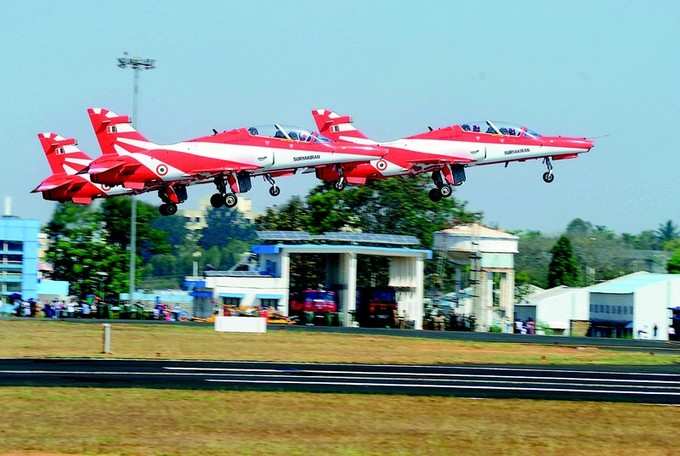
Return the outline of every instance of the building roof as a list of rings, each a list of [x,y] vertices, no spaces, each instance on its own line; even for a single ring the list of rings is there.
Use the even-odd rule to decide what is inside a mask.
[[[406,246],[416,246],[420,244],[419,240],[415,236],[375,233],[351,232],[325,232],[320,235],[313,235],[305,231],[257,231],[256,233],[259,239],[263,241],[272,241],[280,243],[293,242],[317,242],[321,243],[336,242],[359,244],[384,244]]]
[[[582,290],[584,288],[568,287],[563,285],[552,288],[544,290],[540,290],[528,295],[522,300],[521,305],[532,305],[533,302],[558,296]]]
[[[676,280],[680,280],[680,275],[652,273],[641,271],[604,282],[594,286],[590,287],[589,291],[595,293],[624,294],[634,293],[639,289],[656,284]]]
[[[436,231],[437,234],[441,233],[450,236],[472,237],[481,238],[511,239],[516,240],[520,238],[507,232],[487,227],[478,223],[473,223],[471,224],[458,225],[444,230]]]

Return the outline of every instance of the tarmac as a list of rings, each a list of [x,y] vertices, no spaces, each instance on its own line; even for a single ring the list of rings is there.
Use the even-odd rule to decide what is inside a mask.
[[[403,394],[414,395],[439,395],[484,398],[517,398],[635,402],[661,404],[680,404],[680,366],[608,366],[588,367],[578,366],[556,367],[501,365],[401,365],[289,363],[157,360],[43,359],[0,359],[0,386],[74,386],[249,390]]]

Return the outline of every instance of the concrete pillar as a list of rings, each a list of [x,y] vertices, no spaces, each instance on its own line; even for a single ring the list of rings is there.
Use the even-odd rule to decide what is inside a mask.
[[[415,294],[412,308],[414,313],[411,317],[415,322],[415,329],[421,330],[423,329],[424,307],[424,260],[421,256],[415,259]]]
[[[280,257],[279,272],[281,283],[281,289],[285,291],[279,303],[279,311],[284,315],[288,316],[289,314],[290,280],[290,257],[288,252],[281,252]]]
[[[352,321],[350,312],[356,310],[356,291],[357,257],[355,253],[344,253],[340,255],[340,270],[339,272],[340,278],[339,282],[344,286],[340,297],[341,299],[342,314],[341,318],[343,326],[350,326]]]
[[[509,269],[502,273],[500,284],[500,308],[505,311],[504,328],[504,332],[512,333],[514,325],[514,270]]]
[[[460,266],[456,265],[455,268],[455,289],[456,293],[460,292],[461,289],[462,291],[462,270]]]
[[[490,313],[492,310],[492,296],[489,291],[489,287],[491,283],[489,279],[489,272],[480,269],[477,279],[478,281],[474,308],[474,314],[476,318],[476,330],[480,332],[485,332],[489,330]]]

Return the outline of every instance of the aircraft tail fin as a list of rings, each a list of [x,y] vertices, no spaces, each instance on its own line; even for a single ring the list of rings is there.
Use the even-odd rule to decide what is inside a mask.
[[[53,174],[61,174],[74,175],[86,168],[93,159],[77,147],[77,141],[73,138],[66,138],[53,132],[38,133],[38,137]]]
[[[352,123],[352,118],[348,115],[340,115],[328,109],[316,109],[311,112],[320,134],[334,141],[340,141],[363,144],[372,144],[375,143],[360,131],[356,129]]]
[[[101,149],[103,155],[115,154],[119,154],[115,147],[121,147],[126,150],[147,149],[155,145],[150,142],[133,127],[129,116],[117,114],[104,108],[89,108],[88,113],[91,123]]]

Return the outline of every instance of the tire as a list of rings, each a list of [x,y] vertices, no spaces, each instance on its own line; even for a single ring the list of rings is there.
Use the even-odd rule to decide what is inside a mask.
[[[168,206],[165,202],[158,207],[158,209],[159,213],[164,216],[165,216],[169,215],[167,210],[167,206]]]
[[[341,191],[346,187],[346,183],[344,179],[338,179],[333,185],[336,190]]]
[[[178,207],[176,204],[172,203],[168,204],[166,204],[166,215],[173,215],[177,213]]]
[[[279,187],[274,185],[275,186],[270,187],[269,190],[270,195],[274,197],[278,196],[280,193],[280,189]]]
[[[545,172],[542,177],[544,182],[547,183],[551,183],[554,181],[555,177],[553,173],[551,172]]]
[[[236,195],[234,194],[226,194],[224,198],[224,203],[226,207],[231,208],[237,205],[238,199]]]
[[[434,202],[438,202],[442,199],[442,195],[439,189],[438,188],[434,188],[430,190],[428,195],[430,199]]]
[[[444,185],[439,188],[440,193],[443,198],[447,198],[451,196],[453,192],[451,186],[449,185]]]
[[[214,193],[210,198],[210,203],[213,208],[218,208],[223,206],[224,204],[224,198],[221,194],[217,193]]]

